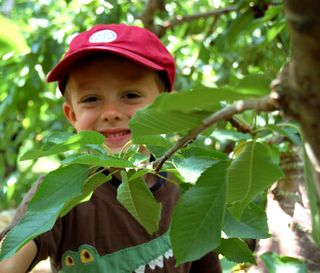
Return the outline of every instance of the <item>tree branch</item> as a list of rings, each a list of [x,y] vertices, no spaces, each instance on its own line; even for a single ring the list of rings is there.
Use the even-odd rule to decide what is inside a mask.
[[[184,147],[198,136],[202,132],[214,124],[222,120],[227,120],[233,117],[233,115],[241,113],[247,110],[254,110],[258,112],[263,111],[272,111],[279,110],[277,101],[277,97],[275,97],[272,92],[271,94],[272,95],[256,99],[253,99],[238,101],[231,105],[214,113],[208,117],[203,120],[200,125],[194,129],[187,135],[180,139],[175,146],[170,149],[160,158],[154,162],[154,168],[155,172],[159,172],[166,160],[168,160],[175,152]]]
[[[184,23],[200,19],[202,19],[214,16],[219,16],[229,12],[237,10],[239,8],[236,6],[229,6],[229,7],[214,9],[206,12],[193,14],[192,15],[182,16],[178,16],[175,18],[171,20],[164,22],[163,27],[163,28],[167,29]]]
[[[154,19],[155,15],[158,10],[164,10],[164,0],[149,0],[147,3],[145,8],[143,12],[139,18],[142,20],[144,27],[152,31],[157,34],[156,32],[157,30],[154,24]]]
[[[140,17],[145,27],[155,33],[158,37],[162,37],[165,33],[167,29],[174,27],[178,25],[196,20],[203,19],[214,16],[218,17],[219,16],[236,10],[239,8],[236,6],[231,6],[223,8],[214,9],[206,12],[183,16],[178,16],[170,20],[165,21],[162,25],[154,25],[154,16],[157,10],[161,10],[164,9],[164,4],[163,0],[149,0],[144,11]]]
[[[252,129],[249,125],[245,124],[244,123],[239,121],[239,119],[236,119],[238,118],[231,116],[233,117],[228,118],[227,121],[231,123],[230,124],[240,132],[244,133],[248,133],[250,134],[252,133]]]

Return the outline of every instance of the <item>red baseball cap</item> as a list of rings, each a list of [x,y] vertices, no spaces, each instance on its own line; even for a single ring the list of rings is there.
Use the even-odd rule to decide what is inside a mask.
[[[158,37],[147,29],[135,26],[130,26],[123,24],[101,24],[95,26],[88,30],[79,34],[72,39],[68,50],[64,56],[54,68],[49,73],[47,79],[48,82],[58,81],[60,91],[64,93],[66,78],[73,64],[79,59],[92,53],[99,52],[109,52],[122,56],[156,71],[163,71],[165,76],[166,82],[170,91],[172,90],[175,78],[175,63],[174,59]]]

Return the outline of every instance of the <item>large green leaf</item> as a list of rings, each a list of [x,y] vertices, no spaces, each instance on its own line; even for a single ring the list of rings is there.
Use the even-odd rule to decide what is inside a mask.
[[[207,111],[211,112],[220,109],[221,105],[220,106],[221,101],[233,102],[233,101],[242,99],[248,97],[244,94],[239,93],[237,89],[234,89],[230,87],[211,88],[203,86],[195,86],[193,90],[187,92],[169,93],[164,93],[158,96],[152,105],[147,108],[152,109],[161,112],[166,112],[170,111],[177,112],[182,112],[186,114],[191,113],[195,111]]]
[[[124,159],[106,155],[100,154],[75,154],[77,155],[72,155],[67,157],[66,159],[61,162],[64,164],[82,164],[87,165],[98,166],[106,168],[112,167],[125,168],[134,167],[134,165],[129,161]]]
[[[110,180],[111,180],[112,176],[110,175],[108,176],[102,173],[97,173],[93,175],[92,175],[86,182],[83,187],[82,194],[75,197],[69,201],[65,203],[65,204],[60,214],[61,217],[65,215],[74,207],[80,203],[84,202],[89,200],[94,190],[101,185],[106,182]]]
[[[208,116],[210,112],[199,111],[191,113],[188,115],[182,112],[175,111],[161,112],[151,108],[147,107],[135,113],[133,117],[130,121],[129,126],[134,138],[148,135],[165,134],[176,132],[184,132],[193,128],[199,125],[202,120]]]
[[[151,135],[139,137],[135,135],[133,135],[132,142],[136,144],[143,144],[156,145],[162,147],[170,148],[172,145],[172,143],[166,138],[162,136],[158,135]]]
[[[211,136],[218,140],[222,142],[225,141],[229,140],[234,141],[247,140],[251,139],[251,136],[248,134],[246,134],[234,131],[228,130],[221,130],[217,129],[212,132]]]
[[[216,150],[214,150],[209,147],[206,149],[202,147],[193,146],[191,145],[181,150],[182,155],[186,158],[196,155],[199,157],[209,157],[214,160],[215,159],[224,160],[228,160],[228,158],[227,154],[225,154]]]
[[[245,242],[240,239],[236,238],[231,238],[227,239],[223,239],[221,240],[221,244],[217,250],[218,253],[220,253],[228,259],[228,260],[239,263],[249,263],[256,264],[255,258]]]
[[[226,177],[227,161],[220,161],[209,168],[200,176],[195,186],[181,196],[173,213],[172,224],[170,230],[170,236],[174,254],[178,264],[189,261],[195,260],[203,256],[207,253],[219,246],[221,237],[221,229],[223,222],[225,208],[226,182]]]
[[[237,100],[250,96],[247,94],[241,94],[230,88],[208,88],[201,86],[194,91],[175,93],[164,93],[158,96],[154,102],[154,103],[140,110],[134,115],[129,124],[129,126],[133,134],[133,138],[149,135],[163,134],[177,132],[183,132],[191,129],[199,125],[202,120],[214,111],[219,110],[221,101],[227,101],[231,102]]]
[[[49,149],[43,150],[33,150],[26,153],[20,158],[20,160],[24,160],[37,159],[46,156],[60,153],[65,152],[71,150],[78,149],[82,147],[87,144],[103,144],[104,142],[105,137],[97,132],[93,131],[82,131],[77,134],[72,136],[65,141],[58,144],[52,144]]]
[[[10,231],[3,242],[1,250],[0,259],[9,258],[26,243],[37,236],[51,229],[53,226],[66,202],[73,198],[82,194],[82,188],[88,174],[88,167],[81,165],[70,165],[72,166],[63,167],[51,172],[47,175],[30,203],[28,207],[28,211],[19,224]]]
[[[257,239],[266,238],[270,237],[268,230],[267,217],[265,212],[257,206],[255,204],[251,203],[244,211],[242,216],[240,220],[236,219],[231,214],[227,212],[225,216],[225,220],[223,230],[228,238],[250,238]]]
[[[130,213],[147,231],[150,235],[158,230],[161,214],[161,209],[162,205],[155,198],[146,184],[146,182],[140,177],[133,179],[128,179],[126,171],[121,171],[122,182],[118,188],[117,194],[117,198],[119,201]]]
[[[236,217],[240,217],[244,208],[251,202],[256,195],[270,186],[283,175],[281,170],[272,160],[268,148],[262,144],[257,142],[248,142],[245,148],[235,160],[231,164],[228,171],[228,186],[227,203],[234,205],[230,209]]]

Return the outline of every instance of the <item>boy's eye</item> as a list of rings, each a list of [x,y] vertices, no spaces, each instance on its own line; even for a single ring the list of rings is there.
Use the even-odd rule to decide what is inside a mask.
[[[90,97],[86,97],[80,101],[82,102],[80,103],[92,103],[97,101],[100,99],[96,96],[88,96]]]
[[[123,97],[125,99],[137,99],[141,97],[141,95],[136,92],[128,92],[124,94]]]

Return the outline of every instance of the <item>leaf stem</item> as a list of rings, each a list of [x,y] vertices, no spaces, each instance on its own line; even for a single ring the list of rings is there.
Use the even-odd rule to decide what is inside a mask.
[[[173,184],[178,186],[180,184],[178,182],[174,181],[174,180],[167,177],[163,176],[159,173],[158,172],[154,172],[154,174],[163,179]]]

